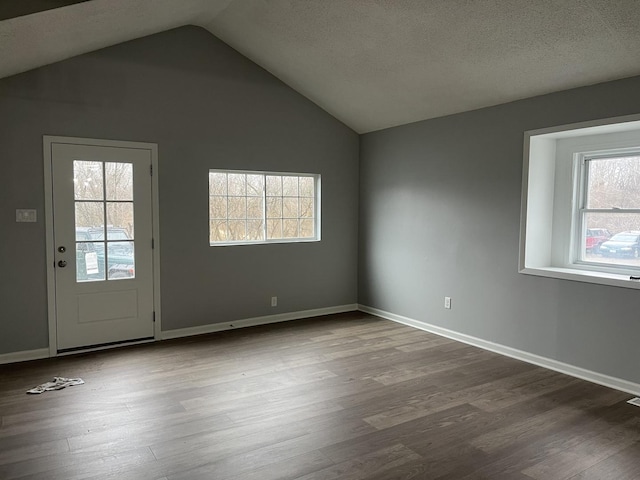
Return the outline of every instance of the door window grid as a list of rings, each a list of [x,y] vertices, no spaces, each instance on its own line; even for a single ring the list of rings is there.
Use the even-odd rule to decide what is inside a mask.
[[[134,225],[133,210],[133,165],[128,163],[84,161],[75,160],[74,165],[74,192],[76,243],[76,281],[80,282],[105,280],[105,271],[107,280],[111,280],[135,277]]]

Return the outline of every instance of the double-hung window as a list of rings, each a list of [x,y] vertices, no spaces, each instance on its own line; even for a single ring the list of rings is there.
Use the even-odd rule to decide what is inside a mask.
[[[320,176],[315,174],[303,174],[245,171],[209,170],[209,240],[211,246],[224,245],[315,241],[320,240]]]
[[[640,148],[623,150],[582,153],[578,154],[581,188],[575,222],[578,227],[576,239],[577,262],[596,267],[607,265],[613,270],[621,267],[640,268]]]
[[[525,133],[525,157],[524,162],[519,271],[522,273],[640,289],[640,115],[550,128]]]

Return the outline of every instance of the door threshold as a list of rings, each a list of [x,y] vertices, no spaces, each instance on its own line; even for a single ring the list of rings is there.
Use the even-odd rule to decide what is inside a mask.
[[[114,348],[124,346],[128,346],[154,342],[156,340],[152,337],[145,337],[137,339],[126,340],[100,344],[62,349],[57,350],[57,356],[62,356],[80,353],[92,352]]]

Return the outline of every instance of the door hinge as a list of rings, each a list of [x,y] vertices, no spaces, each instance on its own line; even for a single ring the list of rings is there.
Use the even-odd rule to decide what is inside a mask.
[[[153,321],[155,324],[156,320],[156,313],[154,310],[153,315]]]
[[[153,173],[153,166],[151,163],[150,168],[150,174],[152,177]]]
[[[151,248],[153,249],[155,248],[155,244],[154,239],[153,237],[151,243]]]

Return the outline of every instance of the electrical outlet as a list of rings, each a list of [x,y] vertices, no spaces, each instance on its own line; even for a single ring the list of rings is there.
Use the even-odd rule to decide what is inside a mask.
[[[276,307],[278,302],[278,300],[277,296],[273,296],[272,298],[271,296],[271,305],[272,307]]]
[[[451,297],[445,297],[444,304],[445,309],[451,309]]]

